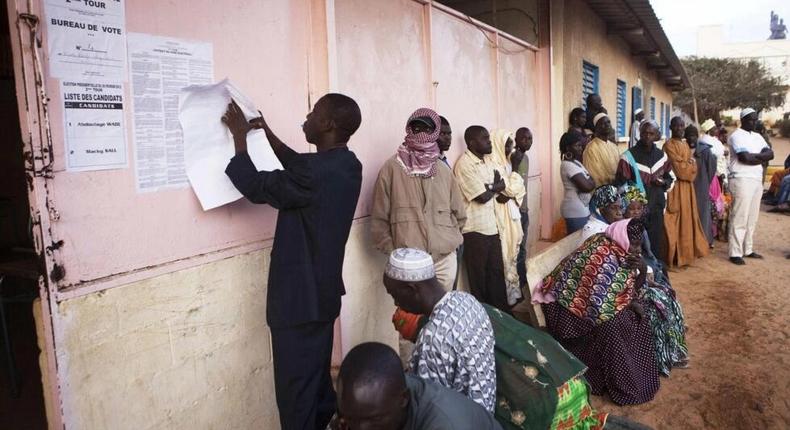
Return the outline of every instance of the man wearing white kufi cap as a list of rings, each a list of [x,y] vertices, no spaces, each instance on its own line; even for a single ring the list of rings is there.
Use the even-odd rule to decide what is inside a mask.
[[[388,293],[393,297],[396,306],[410,314],[429,315],[427,323],[420,329],[409,364],[409,371],[424,379],[432,381],[464,394],[493,413],[496,399],[496,375],[494,357],[494,336],[491,323],[484,307],[470,294],[457,291],[446,292],[436,278],[432,257],[424,251],[410,248],[398,248],[391,253],[384,277],[384,284]]]
[[[636,145],[640,138],[640,131],[639,133],[640,126],[645,116],[644,112],[642,108],[637,108],[634,112],[634,118],[632,123],[630,136],[628,148],[632,148]]]
[[[612,128],[610,119],[606,113],[599,113],[593,117],[594,129],[594,137],[588,144],[584,150],[582,163],[594,180],[596,188],[605,185],[610,184],[614,181],[618,163],[620,157],[620,153],[615,144],[607,140]]]
[[[723,178],[726,184],[727,169],[729,152],[728,150],[718,137],[719,129],[712,119],[706,119],[700,126],[701,134],[699,141],[708,145],[711,147],[711,152],[716,158],[716,173],[719,178]]]
[[[763,137],[754,131],[757,120],[757,112],[752,108],[746,108],[740,113],[741,127],[732,133],[729,138],[728,143],[734,153],[730,161],[730,188],[733,198],[728,238],[730,262],[739,265],[745,265],[744,257],[758,259],[764,258],[753,250],[753,236],[760,210],[760,203],[763,191],[763,170],[762,163],[774,159],[774,154]]]

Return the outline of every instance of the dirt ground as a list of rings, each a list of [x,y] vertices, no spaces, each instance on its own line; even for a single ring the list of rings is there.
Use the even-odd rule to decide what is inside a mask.
[[[790,303],[790,261],[784,257],[790,253],[790,216],[764,212],[769,207],[763,206],[755,237],[755,250],[765,256],[764,260],[747,259],[747,266],[732,265],[727,259],[726,243],[718,242],[713,253],[689,267],[669,275],[683,307],[688,328],[687,339],[691,360],[689,369],[675,369],[669,378],[662,378],[660,390],[653,401],[639,406],[618,407],[605,397],[593,397],[593,404],[601,410],[633,419],[657,429],[790,429],[790,314],[786,311]]]

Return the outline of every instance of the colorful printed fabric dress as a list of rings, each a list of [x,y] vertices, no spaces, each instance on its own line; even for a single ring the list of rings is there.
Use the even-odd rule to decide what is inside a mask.
[[[674,290],[666,283],[659,282],[645,287],[640,292],[640,298],[650,306],[645,307],[646,315],[649,318],[654,340],[656,361],[660,372],[669,377],[672,366],[688,360],[688,351],[685,340],[685,329],[683,311],[676,299]]]
[[[541,302],[548,330],[562,345],[589,367],[585,376],[591,387],[592,393],[598,395],[607,394],[616,404],[640,404],[652,400],[660,385],[651,325],[648,317],[641,318],[631,309],[627,307],[632,301],[642,301],[636,295],[634,284],[636,280],[635,272],[625,266],[626,251],[603,234],[596,234],[563,260],[543,281],[536,289],[552,293],[557,299],[552,302]]]

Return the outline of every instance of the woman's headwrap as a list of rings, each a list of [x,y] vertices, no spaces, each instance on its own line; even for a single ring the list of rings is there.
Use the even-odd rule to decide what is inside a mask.
[[[436,165],[440,152],[437,142],[440,132],[440,119],[438,114],[433,110],[426,108],[420,108],[411,115],[408,120],[405,128],[406,134],[404,142],[397,150],[398,159],[406,172],[410,176],[432,177],[436,171]],[[409,126],[412,121],[421,117],[429,117],[433,122],[435,126],[433,133],[422,132],[414,134]]]
[[[623,211],[627,211],[629,205],[633,202],[639,202],[645,205],[648,203],[647,199],[644,193],[637,187],[628,183],[625,187],[622,193],[622,197]],[[644,217],[646,214],[644,208],[640,218]]]
[[[647,199],[644,193],[637,187],[630,184],[625,187],[623,194],[624,202],[627,205],[634,201],[641,202],[639,203],[647,204]]]
[[[589,205],[590,212],[597,218],[600,220],[605,221],[599,211],[602,208],[618,201],[619,198],[617,188],[612,185],[604,185],[594,190]]]
[[[624,220],[617,221],[609,225],[605,231],[605,235],[618,244],[626,252],[630,249],[630,244],[628,226],[632,219],[622,219]]]
[[[489,156],[492,161],[498,165],[503,166],[509,166],[510,164],[509,158],[505,152],[505,148],[508,138],[513,139],[513,135],[509,130],[501,129],[493,129],[490,133],[492,144],[492,152]]]
[[[715,122],[711,119],[706,119],[700,126],[701,129],[703,133],[708,133],[711,129],[715,127]]]

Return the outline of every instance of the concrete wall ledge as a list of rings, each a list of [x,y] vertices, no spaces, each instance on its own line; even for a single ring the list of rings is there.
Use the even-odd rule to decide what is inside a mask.
[[[530,293],[540,281],[554,269],[563,259],[577,248],[581,239],[581,230],[562,239],[528,259],[527,266],[527,276],[530,289]],[[534,305],[535,313],[541,326],[545,326],[545,319],[541,309],[540,305]]]

